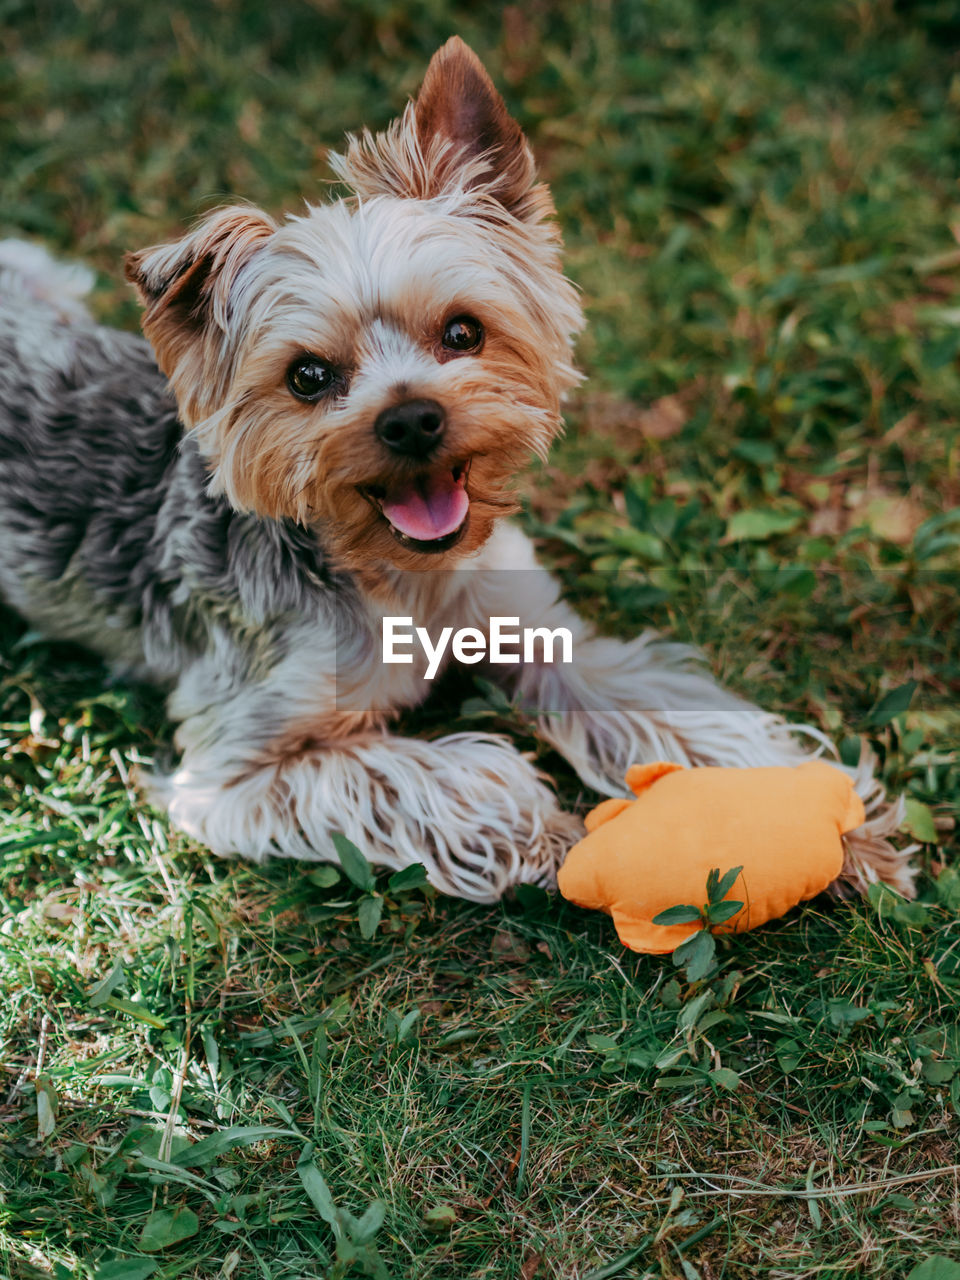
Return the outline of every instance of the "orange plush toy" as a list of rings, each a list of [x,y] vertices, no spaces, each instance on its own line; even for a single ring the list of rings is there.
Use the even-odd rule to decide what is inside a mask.
[[[557,877],[561,894],[576,904],[610,913],[621,941],[635,951],[669,953],[693,932],[690,924],[656,925],[652,919],[672,906],[703,903],[708,872],[743,867],[726,897],[744,902],[742,910],[713,931],[747,931],[783,914],[791,907],[822,892],[839,875],[844,859],[842,835],[864,823],[865,809],[848,776],[826,762],[812,761],[795,767],[733,768],[693,768],[662,762],[630,767],[625,780],[637,799],[610,799],[586,816],[587,836],[571,849]]]

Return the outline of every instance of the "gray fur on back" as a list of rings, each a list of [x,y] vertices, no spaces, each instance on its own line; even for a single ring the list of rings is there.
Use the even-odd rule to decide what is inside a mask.
[[[46,633],[87,645],[121,667],[166,683],[209,646],[210,629],[227,630],[240,647],[262,649],[265,635],[280,645],[284,619],[302,610],[331,580],[315,536],[291,523],[236,514],[222,500],[207,497],[204,467],[192,443],[183,438],[174,400],[147,344],[138,337],[97,325],[67,288],[71,271],[30,246],[0,244],[0,592],[9,604]],[[17,270],[17,247],[26,268]]]

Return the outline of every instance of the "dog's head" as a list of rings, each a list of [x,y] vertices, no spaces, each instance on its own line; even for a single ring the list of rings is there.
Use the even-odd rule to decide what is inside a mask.
[[[220,209],[182,240],[129,255],[126,268],[145,305],[144,329],[175,391],[184,423],[192,431],[211,469],[211,487],[239,509],[314,525],[343,564],[423,568],[475,550],[488,538],[495,518],[512,508],[511,481],[532,454],[543,455],[560,426],[560,396],[578,379],[571,363],[571,338],[582,322],[577,296],[560,271],[559,239],[548,189],[536,181],[530,148],[476,56],[456,38],[435,54],[416,102],[382,134],[353,137],[333,165],[356,197],[309,210],[279,225],[251,208]]]

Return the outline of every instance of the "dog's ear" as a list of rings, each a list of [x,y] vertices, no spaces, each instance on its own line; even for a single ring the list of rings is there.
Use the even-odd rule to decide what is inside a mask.
[[[172,379],[185,358],[196,350],[199,338],[213,329],[224,335],[228,329],[230,293],[240,271],[277,229],[265,214],[247,207],[228,207],[211,214],[194,231],[177,241],[128,254],[125,260],[125,275],[135,286],[144,308],[143,328],[154,349],[160,368]]]
[[[533,223],[555,212],[546,185],[536,183],[534,157],[520,127],[511,116],[479,58],[460,38],[454,36],[433,55],[417,100],[384,133],[350,136],[346,156],[330,156],[335,171],[363,198],[382,194],[427,199],[458,191],[468,192],[481,187],[516,217]]]
[[[509,115],[503,100],[477,55],[459,37],[453,37],[433,55],[415,105],[416,132],[424,157],[439,154],[434,175],[441,187],[459,182],[468,188],[484,184],[508,210],[517,210],[534,183],[535,169],[532,152],[517,122]]]

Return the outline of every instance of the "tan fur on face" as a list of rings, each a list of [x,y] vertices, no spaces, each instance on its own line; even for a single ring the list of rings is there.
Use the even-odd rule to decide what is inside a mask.
[[[376,486],[389,492],[425,469],[386,450],[374,433],[374,421],[385,407],[418,397],[439,401],[448,417],[442,447],[428,466],[450,468],[469,463],[470,520],[464,538],[443,559],[471,554],[485,542],[497,517],[513,509],[512,482],[532,454],[543,455],[560,426],[560,396],[579,378],[571,364],[571,338],[583,322],[575,292],[561,274],[557,233],[546,188],[535,186],[530,150],[475,56],[455,40],[435,55],[418,102],[384,135],[352,140],[338,170],[356,185],[359,199],[316,208],[277,226],[249,209],[221,211],[181,243],[135,254],[127,267],[147,305],[144,326],[177,393],[182,415],[211,468],[211,491],[223,493],[235,508],[315,525],[341,563],[350,566],[440,567],[436,558],[402,546],[360,489]],[[309,404],[296,399],[285,383],[290,363],[308,353],[338,369],[335,391]],[[480,320],[486,336],[481,351],[454,357],[440,345],[445,322],[464,313]]]
[[[242,396],[234,417],[219,430],[221,474],[234,504],[269,515],[281,514],[322,527],[325,542],[343,563],[356,568],[377,559],[403,567],[423,567],[424,555],[400,547],[372,505],[358,493],[358,486],[388,486],[421,470],[418,464],[393,457],[375,437],[371,424],[382,406],[406,398],[432,397],[444,406],[449,420],[443,446],[430,465],[450,468],[469,460],[470,527],[453,554],[466,555],[484,543],[495,518],[513,509],[512,483],[533,452],[543,456],[560,425],[559,389],[570,378],[561,378],[547,336],[517,308],[509,312],[506,305],[489,322],[481,354],[437,361],[432,330],[418,331],[419,312],[405,319],[398,315],[384,337],[395,337],[397,350],[371,336],[356,342],[357,365],[349,393],[329,405],[299,405],[279,382],[286,362],[266,354],[246,365],[245,374],[256,373],[262,380]]]

